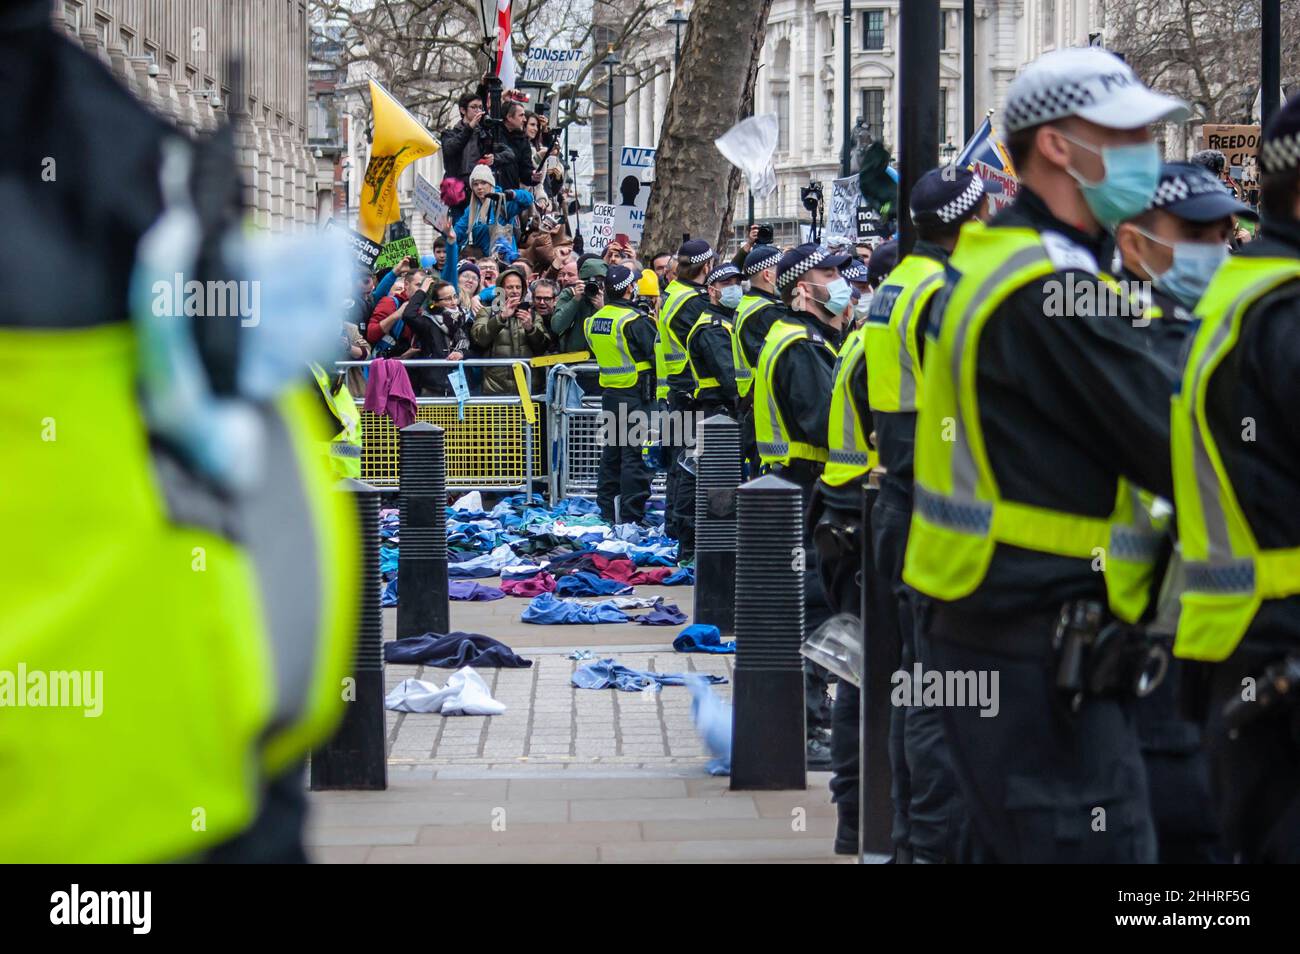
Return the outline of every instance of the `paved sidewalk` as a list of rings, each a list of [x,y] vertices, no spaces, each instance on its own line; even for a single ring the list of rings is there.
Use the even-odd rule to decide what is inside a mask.
[[[494,697],[508,706],[500,717],[462,717],[388,712],[389,784],[388,791],[309,793],[313,810],[307,839],[316,860],[326,862],[617,862],[838,861],[830,849],[836,823],[824,773],[810,774],[807,791],[730,793],[727,779],[708,776],[706,754],[691,721],[689,691],[683,687],[636,693],[574,689],[568,680],[578,663],[565,656],[578,647],[637,669],[671,672],[698,671],[724,676],[728,681],[713,690],[730,702],[733,657],[675,653],[669,644],[680,628],[617,624],[590,626],[535,626],[518,621],[526,600],[510,598],[487,603],[452,602],[452,628],[495,636],[535,664],[529,669],[479,669]],[[385,667],[387,689],[412,676],[443,685],[451,670],[393,664]],[[691,614],[692,589],[648,587],[636,587],[637,596],[663,595]],[[393,638],[396,611],[385,611],[385,637]]]

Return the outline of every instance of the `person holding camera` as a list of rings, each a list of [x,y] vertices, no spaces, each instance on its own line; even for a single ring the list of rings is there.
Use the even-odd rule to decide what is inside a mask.
[[[605,305],[604,281],[609,268],[601,258],[592,257],[581,263],[578,269],[578,283],[561,291],[551,323],[551,331],[559,340],[560,353],[588,350],[588,342],[583,330],[586,319],[601,309]]]
[[[550,347],[551,337],[540,320],[535,320],[526,293],[525,277],[517,270],[509,267],[500,276],[500,290],[489,309],[474,321],[470,334],[473,343],[489,358],[529,358],[545,354]],[[515,394],[514,372],[510,366],[495,366],[484,369],[482,388],[484,394]]]
[[[450,208],[453,219],[459,217],[468,203],[470,194],[469,175],[482,159],[486,159],[489,166],[494,158],[492,154],[492,135],[487,124],[482,121],[486,115],[482,96],[472,91],[459,97],[460,122],[444,131],[441,140],[443,156],[444,179],[453,179],[460,183],[465,199]]]

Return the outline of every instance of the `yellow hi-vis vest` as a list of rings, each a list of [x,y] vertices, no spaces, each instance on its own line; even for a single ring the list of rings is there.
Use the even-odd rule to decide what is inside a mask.
[[[665,397],[667,393],[667,378],[672,375],[680,375],[686,367],[688,358],[685,344],[678,339],[671,327],[672,320],[688,300],[700,294],[699,290],[674,279],[667,287],[657,321],[659,346],[657,361],[657,371]]]
[[[584,329],[593,354],[600,368],[599,383],[602,387],[619,388],[630,388],[636,386],[639,373],[650,370],[652,364],[647,360],[635,361],[625,336],[627,325],[641,316],[637,311],[624,305],[611,303],[606,305],[585,320]]]
[[[1048,554],[1091,560],[1103,573],[1111,611],[1122,620],[1134,623],[1142,614],[1150,597],[1154,563],[1162,537],[1134,486],[1119,478],[1115,507],[1109,517],[1097,518],[1002,499],[989,459],[981,424],[976,385],[979,338],[985,323],[1014,291],[1057,270],[1036,231],[1022,228],[987,228],[975,223],[964,226],[949,265],[958,274],[940,316],[933,316],[927,343],[922,397],[916,429],[914,506],[903,575],[906,583],[937,600],[954,601],[973,593],[983,582],[998,543]]]
[[[715,312],[704,310],[694,324],[687,335],[686,346],[688,358],[688,365],[696,383],[692,396],[699,397],[703,390],[720,387],[720,381],[714,376],[702,376],[690,356],[690,346],[694,337],[699,330],[712,322],[715,315],[719,318],[722,325],[727,331],[730,339],[733,330],[733,323]]]
[[[732,336],[733,363],[735,370],[738,393],[742,397],[748,395],[753,385],[753,369],[749,364],[741,343],[741,333],[746,321],[764,308],[776,305],[775,300],[751,292],[743,296],[737,307]]]
[[[313,362],[311,368],[317,384],[331,413],[340,425],[340,430],[328,443],[325,451],[334,473],[343,478],[360,479],[363,446],[361,416],[354,398],[344,382],[336,393],[332,390],[330,378],[323,368]]]
[[[1186,577],[1174,650],[1177,656],[1216,662],[1227,658],[1241,642],[1263,601],[1300,595],[1300,548],[1261,549],[1239,502],[1206,417],[1206,396],[1214,374],[1238,375],[1231,355],[1241,338],[1247,311],[1261,298],[1285,283],[1300,280],[1300,262],[1294,259],[1231,257],[1220,266],[1194,313],[1202,320],[1193,339],[1180,390],[1172,400],[1171,445],[1176,510]]]
[[[754,407],[756,440],[762,464],[769,467],[779,464],[786,467],[795,459],[825,463],[830,453],[826,447],[793,440],[781,415],[775,396],[775,373],[776,363],[781,354],[797,341],[814,338],[808,328],[801,323],[779,320],[770,327],[755,372],[755,392]],[[819,343],[834,355],[836,349],[818,336]]]
[[[865,373],[865,346],[866,326],[851,333],[839,349],[834,372],[834,383],[831,400],[828,439],[828,461],[821,479],[832,486],[841,486],[864,477],[878,463],[876,452],[869,445],[870,422],[863,422],[858,404],[854,401],[852,387],[854,376]]]
[[[917,319],[944,282],[945,266],[931,257],[910,254],[900,262],[874,294],[866,325],[866,356],[870,405],[873,410],[883,412],[916,412],[921,366],[917,335]]]
[[[351,671],[360,580],[358,519],[354,502],[338,490],[317,449],[327,434],[313,387],[302,381],[274,403],[255,406],[265,428],[258,484],[222,508],[222,502],[188,479],[173,459],[152,449],[137,395],[137,339],[128,323],[89,328],[0,330],[0,348],[24,357],[9,369],[0,420],[6,477],[39,489],[41,508],[11,484],[0,497],[0,521],[10,553],[0,586],[5,621],[0,646],[0,759],[0,858],[17,862],[145,862],[193,857],[244,830],[258,811],[262,789],[327,737],[343,710],[344,679]],[[236,533],[219,533],[207,514],[231,516]],[[20,672],[27,705],[14,705]]]

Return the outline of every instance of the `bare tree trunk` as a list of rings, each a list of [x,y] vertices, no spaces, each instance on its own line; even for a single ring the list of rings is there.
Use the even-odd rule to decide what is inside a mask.
[[[646,257],[664,250],[675,251],[684,232],[710,241],[720,248],[730,224],[734,196],[741,174],[717,151],[713,141],[749,112],[757,69],[772,0],[696,0],[683,42],[681,59],[669,99],[655,162],[655,185],[648,208],[643,243]]]

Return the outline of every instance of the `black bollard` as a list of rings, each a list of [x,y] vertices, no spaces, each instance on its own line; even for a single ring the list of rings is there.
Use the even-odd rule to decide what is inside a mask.
[[[353,698],[348,700],[339,729],[327,743],[311,754],[310,785],[311,790],[382,790],[387,788],[383,661],[382,650],[382,616],[380,608],[379,533],[379,490],[365,483],[349,479],[338,482],[339,492],[351,492],[355,497],[361,533],[362,583],[357,614],[357,638],[352,676],[355,682]]]
[[[804,569],[808,558],[803,545],[803,504],[799,486],[769,474],[741,486],[737,492],[738,504],[735,622],[736,645],[731,778],[731,790],[805,789],[806,783],[805,696],[801,645],[804,634]]]
[[[872,544],[871,511],[880,489],[864,481],[862,503],[863,540],[861,568],[863,585],[860,617],[864,626],[863,675],[860,691],[859,826],[861,852],[866,853],[892,855],[894,850],[892,838],[893,806],[891,793],[892,775],[889,752],[892,675],[899,667],[901,651],[895,602],[875,568]]]
[[[731,638],[735,627],[736,515],[736,490],[741,480],[741,425],[722,413],[706,418],[700,425],[700,446],[697,470],[695,513],[696,539],[696,576],[694,592],[694,623],[716,625],[723,639]]]
[[[446,525],[445,431],[440,427],[421,421],[401,429],[399,440],[399,553],[396,634],[399,638],[434,633],[444,634],[450,631],[449,588]]]

